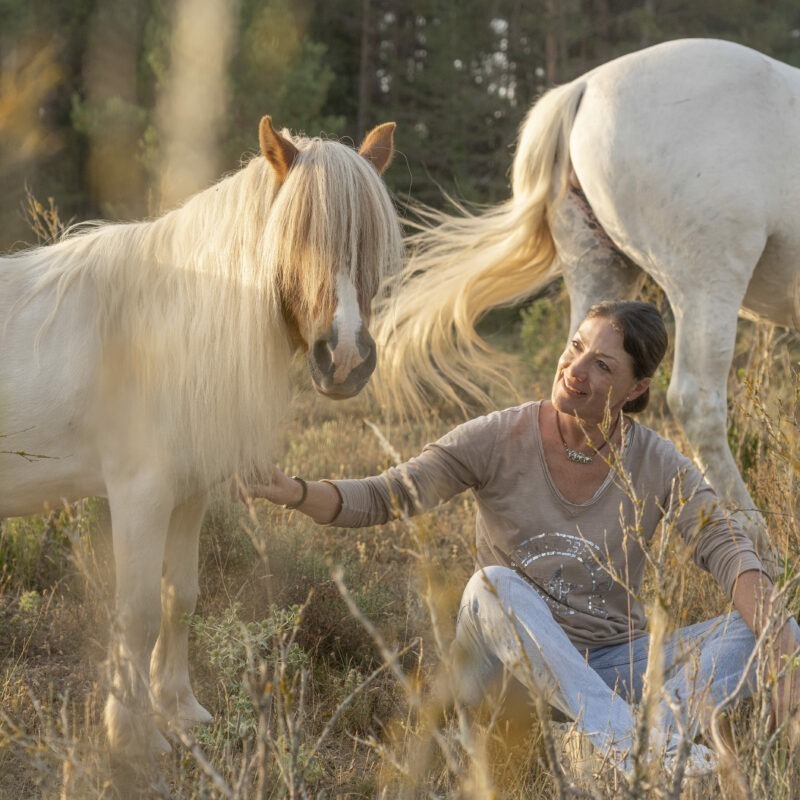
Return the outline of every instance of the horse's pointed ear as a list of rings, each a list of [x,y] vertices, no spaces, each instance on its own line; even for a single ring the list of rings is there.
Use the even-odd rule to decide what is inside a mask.
[[[270,116],[266,115],[261,120],[259,128],[259,136],[262,153],[273,168],[280,183],[284,181],[299,151],[291,141],[274,130]]]
[[[395,122],[389,122],[380,125],[371,130],[365,137],[358,152],[373,164],[379,174],[382,174],[389,164],[394,154],[393,134],[396,126]]]

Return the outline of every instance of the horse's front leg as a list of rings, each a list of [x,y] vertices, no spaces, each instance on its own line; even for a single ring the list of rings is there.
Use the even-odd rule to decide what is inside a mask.
[[[163,476],[143,471],[106,479],[111,516],[116,584],[116,607],[110,642],[110,693],[106,704],[104,716],[110,747],[115,754],[134,759],[141,759],[169,750],[169,744],[157,729],[152,708],[149,680],[150,661],[161,623],[161,575],[167,531],[175,502]]]
[[[211,715],[196,699],[190,683],[188,653],[188,619],[194,612],[198,594],[198,556],[200,530],[208,500],[207,493],[199,494],[184,502],[173,511],[167,538],[162,583],[162,612],[160,633],[153,654],[150,669],[151,685],[157,701],[157,709],[169,722],[184,727],[212,721]]]

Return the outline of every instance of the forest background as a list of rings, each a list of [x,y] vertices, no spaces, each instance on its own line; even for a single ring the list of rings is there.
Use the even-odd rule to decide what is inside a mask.
[[[490,203],[507,196],[509,167],[517,129],[527,109],[545,88],[570,79],[618,55],[668,39],[706,36],[736,40],[793,65],[800,65],[800,6],[793,0],[407,0],[200,0],[189,4],[196,19],[216,5],[228,14],[206,30],[207,41],[188,54],[198,76],[216,58],[222,82],[172,98],[167,87],[173,53],[173,3],[160,0],[0,0],[0,249],[5,251],[30,242],[31,230],[22,212],[27,190],[40,199],[53,197],[64,220],[128,219],[154,215],[237,167],[257,146],[257,124],[261,114],[270,114],[277,125],[314,135],[350,137],[357,142],[373,124],[396,120],[399,156],[386,177],[395,195],[440,205],[443,188],[466,200]],[[204,137],[204,157],[191,165],[191,148],[183,147],[190,163],[184,183],[165,189],[169,121],[181,103],[195,105],[195,137]]]

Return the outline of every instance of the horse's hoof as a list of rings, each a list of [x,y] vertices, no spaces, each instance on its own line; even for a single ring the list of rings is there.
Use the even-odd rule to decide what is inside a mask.
[[[149,754],[153,757],[158,757],[170,753],[172,748],[167,739],[156,729],[151,734],[149,742]]]
[[[152,715],[148,713],[136,714],[122,704],[113,695],[108,698],[105,710],[105,720],[109,745],[112,753],[136,762],[143,762],[171,751],[171,746],[159,730]]]
[[[199,725],[211,723],[213,721],[213,717],[210,712],[201,705],[196,699],[192,698],[191,702],[181,703],[178,708],[176,717],[180,725],[187,728]]]
[[[162,702],[161,707],[160,728],[167,731],[172,728],[188,729],[198,725],[208,724],[213,721],[213,715],[199,703],[191,691],[175,703],[169,704]]]

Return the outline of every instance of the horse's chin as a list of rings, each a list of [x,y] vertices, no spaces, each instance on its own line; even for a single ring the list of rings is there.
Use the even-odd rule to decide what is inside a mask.
[[[330,400],[345,400],[357,396],[363,388],[365,384],[359,384],[358,386],[350,387],[339,386],[323,387],[315,381],[311,381],[314,389],[318,394]]]
[[[321,370],[315,362],[311,361],[309,372],[312,384],[316,392],[327,399],[336,400],[344,400],[354,397],[362,391],[369,381],[374,371],[375,361],[374,356],[352,370],[344,380],[334,381],[332,373]]]

